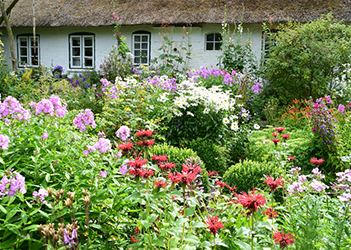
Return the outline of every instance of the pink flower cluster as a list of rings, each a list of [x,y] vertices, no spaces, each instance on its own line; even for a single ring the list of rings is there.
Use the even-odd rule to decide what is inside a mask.
[[[48,193],[47,190],[41,188],[38,192],[36,191],[33,192],[33,197],[34,195],[35,199],[44,204],[46,204],[45,197],[48,197]]]
[[[74,126],[78,127],[81,132],[86,130],[87,129],[86,126],[91,126],[92,128],[96,128],[96,124],[94,120],[94,116],[93,112],[89,109],[85,109],[85,110],[79,113],[77,117],[73,120],[73,126]]]
[[[26,193],[25,184],[25,177],[24,177],[20,174],[16,172],[12,173],[13,169],[9,169],[7,174],[1,179],[0,190],[0,197],[4,197],[6,194],[11,197],[12,196],[13,196],[18,192],[24,194]]]
[[[287,191],[291,194],[301,194],[304,192],[321,192],[328,188],[328,186],[324,184],[324,183],[320,181],[325,178],[325,177],[318,168],[316,168],[312,170],[313,176],[305,175],[300,175],[299,171],[302,169],[298,168],[294,168],[290,170],[290,171],[297,180],[293,181],[291,185],[288,186]],[[313,178],[309,181],[308,178]]]
[[[90,145],[87,146],[87,150],[84,150],[83,154],[86,155],[87,155],[96,151],[96,150],[100,150],[101,153],[104,153],[110,150],[111,150],[111,143],[109,139],[101,138],[92,146]]]
[[[9,146],[10,141],[8,136],[1,134],[0,135],[0,147],[5,150],[6,150],[10,147]]]
[[[62,106],[61,100],[59,96],[55,95],[51,95],[50,99],[49,100],[45,99],[42,99],[39,103],[35,104],[36,103],[31,103],[30,106],[35,109],[35,114],[38,115],[43,112],[44,113],[49,114],[52,116],[54,116],[56,111],[56,115],[59,117],[64,117],[66,114],[67,113],[66,104]]]
[[[15,97],[7,96],[3,103],[0,102],[0,119],[4,118],[5,122],[9,123],[11,121],[7,118],[9,117],[16,120],[21,121],[23,120],[30,121],[31,115],[30,110],[28,109],[24,109]]]

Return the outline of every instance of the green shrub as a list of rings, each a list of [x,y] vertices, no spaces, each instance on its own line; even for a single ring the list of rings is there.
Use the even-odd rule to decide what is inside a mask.
[[[291,103],[295,98],[300,99],[309,99],[310,96],[315,99],[330,93],[335,90],[341,87],[337,80],[342,75],[345,68],[350,61],[351,47],[351,27],[339,22],[332,21],[332,14],[328,15],[317,20],[305,24],[289,22],[290,23],[278,27],[279,32],[270,34],[268,38],[274,40],[274,45],[270,47],[271,52],[269,53],[263,70],[265,78],[270,82],[269,87],[271,87],[275,94],[283,104]]]
[[[193,140],[187,143],[186,144],[187,147],[195,151],[196,153],[205,164],[208,171],[216,171],[222,176],[228,168],[228,164],[229,152],[223,147],[222,147],[210,142],[210,141],[203,138],[198,138],[195,140]]]
[[[257,162],[249,160],[246,160],[242,162],[231,166],[229,170],[225,173],[223,179],[228,185],[237,187],[237,192],[239,192],[251,190],[256,187],[261,189],[265,189],[267,185],[263,183],[264,175],[268,175],[272,176],[276,178],[281,176],[280,171],[278,166],[271,162]]]

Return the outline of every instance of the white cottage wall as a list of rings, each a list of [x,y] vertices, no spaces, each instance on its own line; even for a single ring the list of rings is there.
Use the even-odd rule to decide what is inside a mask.
[[[94,63],[95,69],[99,69],[99,65],[108,54],[115,43],[116,45],[116,40],[113,35],[113,27],[108,26],[102,27],[67,27],[37,28],[37,33],[40,37],[40,63],[48,67],[58,65],[62,65],[66,73],[71,73],[80,72],[81,70],[69,68],[69,35],[73,33],[84,32],[95,34],[95,56]],[[203,24],[198,27],[189,27],[185,29],[189,34],[189,41],[191,45],[191,59],[188,63],[187,67],[195,69],[199,69],[202,67],[216,67],[221,51],[206,51],[206,35],[210,33],[217,33],[221,32],[221,24]],[[151,58],[157,57],[162,53],[159,49],[164,43],[162,36],[164,29],[160,27],[153,27],[149,25],[139,25],[135,26],[123,26],[120,33],[126,37],[129,48],[133,51],[132,34],[138,31],[146,31],[151,33]],[[262,26],[259,24],[248,24],[243,26],[244,32],[244,37],[247,37],[247,29],[249,29],[253,51],[258,61],[261,59],[262,37]],[[172,27],[168,32],[170,40],[174,41],[173,48],[179,49],[179,44],[187,48],[188,40],[182,27]],[[2,40],[4,43],[4,48],[7,55],[6,60],[7,64],[11,66],[10,56],[10,52],[6,30],[2,28],[3,35]],[[32,33],[32,28],[13,28],[15,39],[19,35]],[[17,53],[17,42],[15,45]]]

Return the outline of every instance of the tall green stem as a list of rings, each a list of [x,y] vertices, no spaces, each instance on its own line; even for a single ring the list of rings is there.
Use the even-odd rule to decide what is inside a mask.
[[[251,250],[254,250],[254,214],[253,212],[251,216],[252,222],[252,231],[251,246]]]
[[[185,208],[186,204],[185,199],[185,185],[183,185],[183,218],[185,219],[186,215],[185,214]],[[183,225],[182,235],[181,244],[181,248],[179,249],[183,250],[183,245],[185,230],[185,220],[184,220]]]

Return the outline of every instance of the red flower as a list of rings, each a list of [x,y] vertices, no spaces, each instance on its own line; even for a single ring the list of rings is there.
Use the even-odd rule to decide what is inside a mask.
[[[179,182],[180,182],[184,185],[192,183],[195,178],[197,177],[197,173],[183,173],[185,172],[179,173],[179,171],[177,174],[177,178]]]
[[[207,222],[206,220],[206,224],[209,226],[206,228],[210,229],[210,232],[215,236],[219,229],[220,228],[225,228],[224,225],[223,225],[221,220],[219,220],[217,216],[211,217],[209,215]]]
[[[275,147],[279,141],[280,143],[280,141],[279,137],[278,139],[271,138],[271,141],[274,142]]]
[[[132,236],[130,238],[133,243],[135,243],[139,241],[140,240],[136,239]]]
[[[266,202],[265,197],[260,193],[256,194],[256,190],[255,189],[253,191],[246,193],[247,192],[242,192],[242,194],[238,195],[237,193],[236,196],[237,197],[239,202],[243,205],[243,207],[249,210],[250,210],[247,214],[249,217],[253,212],[257,212],[258,207],[261,208],[261,206],[265,204]]]
[[[134,231],[137,236],[140,232],[140,231],[137,226]]]
[[[153,155],[152,158],[152,160],[155,160],[156,162],[160,162],[167,161],[168,160],[168,156],[166,155]]]
[[[262,212],[262,213],[266,214],[269,218],[270,219],[274,218],[278,216],[278,212],[276,212],[273,208],[273,212],[271,208],[267,208],[267,210]]]
[[[273,237],[275,240],[276,245],[279,241],[280,247],[280,248],[284,249],[286,247],[290,244],[292,244],[294,243],[294,239],[292,234],[291,236],[290,233],[285,234],[283,229],[283,231],[281,234],[279,231],[275,232],[274,236]]]
[[[118,149],[121,149],[124,153],[128,153],[131,149],[132,147],[133,149],[133,144],[130,142],[129,142],[125,144],[118,144]]]
[[[149,177],[154,175],[155,171],[153,170],[145,170],[145,172],[144,172],[142,177],[146,179],[150,178]]]
[[[145,177],[144,176],[146,172],[146,170],[140,168],[136,169],[130,168],[129,170],[129,174],[133,175],[137,178],[141,177]]]
[[[173,195],[171,197],[173,201],[178,197],[174,195]]]
[[[210,176],[218,176],[218,172],[216,171],[209,171],[208,174]]]
[[[273,133],[271,134],[276,138],[278,134],[275,132]]]
[[[153,135],[153,131],[151,130],[146,130],[144,129],[140,131],[139,129],[136,136],[139,137],[151,137]]]
[[[270,188],[272,192],[276,190],[278,187],[283,185],[282,177],[278,178],[279,179],[273,180],[275,179],[269,176],[265,176],[266,178],[266,180],[262,183],[267,183],[267,184]]]
[[[167,162],[161,162],[159,163],[158,164],[158,165],[161,170],[166,171],[170,170],[178,165],[176,163],[175,165],[172,161],[171,163]]]
[[[295,157],[293,156],[288,156],[288,159],[291,163],[293,161]]]
[[[137,142],[137,144],[145,147],[148,147],[154,144],[155,143],[153,139],[151,140],[144,140],[146,141]]]
[[[312,163],[316,166],[320,165],[320,164],[324,163],[324,159],[322,158],[318,160],[317,158],[311,158],[310,161]]]
[[[130,166],[136,169],[140,168],[147,163],[147,160],[145,160],[139,157],[136,157],[134,161],[130,161],[129,163],[129,167]]]
[[[169,184],[165,182],[160,180],[161,181],[156,181],[154,182],[155,186],[155,188],[162,187],[164,188],[165,187]]]
[[[282,133],[285,129],[285,127],[275,127],[275,129],[278,133]]]
[[[179,182],[177,175],[176,175],[172,173],[171,173],[166,177],[171,180],[173,184],[175,184]]]
[[[228,186],[225,182],[217,181],[216,185],[219,185],[221,188],[228,187],[230,188],[230,186]]]
[[[290,136],[290,134],[282,134],[281,137],[286,141]]]

